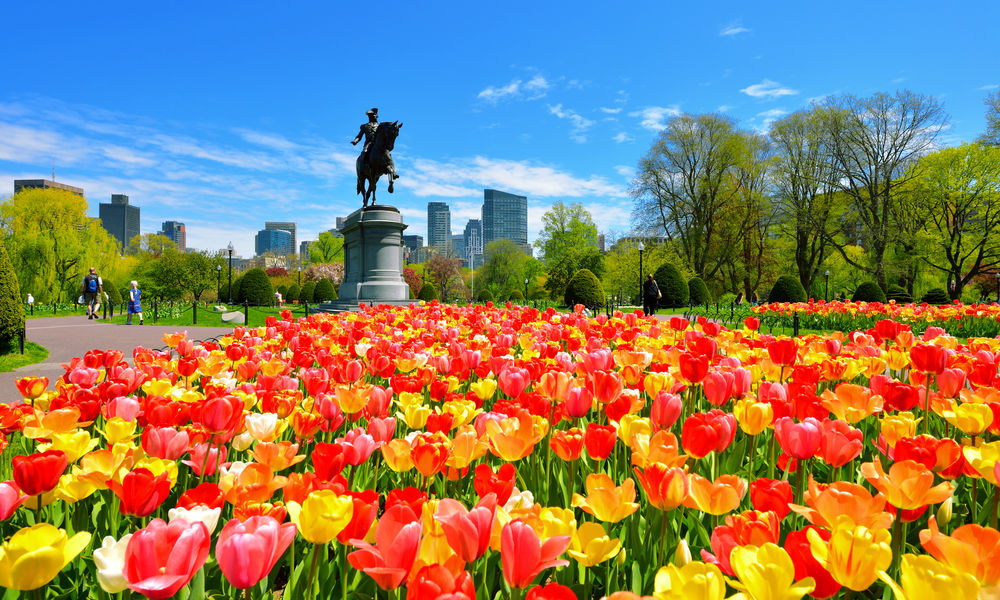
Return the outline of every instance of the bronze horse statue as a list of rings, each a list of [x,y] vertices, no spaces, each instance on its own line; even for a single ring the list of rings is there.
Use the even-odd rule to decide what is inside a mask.
[[[367,154],[363,154],[358,157],[356,165],[357,175],[357,193],[363,195],[363,207],[367,207],[370,197],[372,206],[376,204],[375,193],[377,182],[382,175],[387,175],[389,179],[388,192],[393,194],[393,182],[398,176],[390,153],[394,148],[394,143],[403,124],[397,121],[378,124],[374,140]],[[367,190],[365,184],[367,179]]]

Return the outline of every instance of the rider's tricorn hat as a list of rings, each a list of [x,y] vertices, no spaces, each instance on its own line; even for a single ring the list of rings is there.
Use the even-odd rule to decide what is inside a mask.
[[[376,118],[378,114],[378,110],[377,108],[373,108],[364,113],[368,116],[376,116]]]

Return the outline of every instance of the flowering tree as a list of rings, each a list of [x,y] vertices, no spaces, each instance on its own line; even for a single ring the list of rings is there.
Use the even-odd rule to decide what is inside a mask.
[[[266,269],[265,273],[270,277],[284,277],[288,276],[288,272],[285,268],[279,267],[274,267]]]
[[[403,276],[411,291],[415,299],[423,286],[423,282],[421,278],[414,269],[404,268],[403,271]]]
[[[318,281],[325,278],[330,280],[334,285],[338,286],[342,283],[344,275],[344,265],[341,263],[319,263],[309,265],[303,272],[303,277],[305,281]]]

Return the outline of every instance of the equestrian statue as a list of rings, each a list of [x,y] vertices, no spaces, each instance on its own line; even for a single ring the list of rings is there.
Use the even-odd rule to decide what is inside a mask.
[[[360,125],[360,131],[351,144],[355,145],[364,138],[364,147],[356,162],[357,180],[357,193],[363,195],[363,207],[367,207],[370,197],[372,206],[376,204],[375,191],[377,182],[382,175],[387,175],[389,179],[388,192],[393,193],[393,183],[398,177],[391,154],[402,123],[397,121],[378,124],[378,109],[374,108],[366,112],[370,122]]]

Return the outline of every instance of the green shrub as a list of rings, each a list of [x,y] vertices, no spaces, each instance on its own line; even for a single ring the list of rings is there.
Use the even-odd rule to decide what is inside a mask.
[[[518,289],[514,289],[511,293],[508,298],[509,301],[513,303],[523,303],[525,299],[523,293]]]
[[[564,298],[565,303],[572,308],[577,304],[581,304],[589,308],[595,308],[605,303],[605,294],[602,285],[595,275],[589,269],[580,269],[572,278],[567,286]]]
[[[735,302],[736,294],[730,292],[726,292],[719,297],[717,301],[722,305],[729,305]]]
[[[784,275],[777,280],[771,290],[767,299],[768,302],[805,302],[807,298],[805,290],[798,278],[790,275]]]
[[[283,285],[279,285],[276,291],[280,294],[283,299],[287,299],[288,294],[288,290],[287,286]]]
[[[486,289],[481,289],[477,295],[477,301],[483,303],[490,302],[494,301],[494,297],[490,290]]]
[[[4,244],[0,243],[0,353],[7,353],[17,348],[19,336],[25,329],[25,315],[18,281]]]
[[[430,281],[426,281],[421,288],[420,292],[418,295],[418,300],[430,301],[434,300],[438,298],[435,286]]]
[[[238,275],[232,282],[232,301],[235,303],[240,301],[240,292],[242,281],[242,275]],[[229,298],[230,298],[228,281],[222,283],[221,289],[220,302],[229,302]]]
[[[886,297],[880,287],[875,282],[863,282],[856,290],[852,297],[852,301],[859,302],[875,302],[886,303]]]
[[[108,301],[117,306],[122,304],[122,296],[117,287],[110,279],[102,279],[103,283],[102,286],[104,291],[107,296]]]
[[[337,295],[331,280],[323,278],[318,281],[313,292],[313,301],[317,303],[331,301],[337,299]]]
[[[888,286],[888,290],[886,296],[887,301],[894,300],[898,304],[912,303],[913,301],[912,297],[905,288],[899,285],[892,284]]]
[[[262,305],[266,305],[272,303],[274,299],[274,290],[268,277],[263,269],[259,268],[253,268],[243,274],[240,287],[240,299],[251,304]]]
[[[300,302],[314,302],[314,293],[316,286],[316,282],[312,281],[307,281],[303,286],[300,293],[298,298]]]
[[[689,302],[693,305],[699,305],[712,300],[706,284],[700,277],[694,277],[688,281],[689,295]]]
[[[938,305],[949,304],[951,301],[950,297],[945,289],[941,288],[933,288],[926,293],[921,299],[921,302],[934,305]]]
[[[289,301],[293,301],[298,300],[301,292],[301,288],[296,284],[292,284],[292,286],[288,289],[286,299]]]
[[[653,275],[661,294],[659,306],[675,308],[688,305],[690,298],[690,292],[688,284],[681,272],[674,264],[668,262],[660,266]]]

